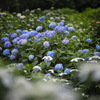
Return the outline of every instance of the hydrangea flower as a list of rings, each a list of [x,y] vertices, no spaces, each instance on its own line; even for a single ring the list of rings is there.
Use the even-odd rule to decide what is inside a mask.
[[[55,35],[55,31],[46,31],[45,35],[50,38],[54,37]]]
[[[39,33],[36,31],[31,31],[30,33],[29,31],[29,36],[35,36]]]
[[[45,56],[42,58],[44,61],[45,62],[49,62],[54,59],[50,56]]]
[[[56,70],[62,70],[63,69],[63,65],[60,63],[58,64],[56,64],[54,68]]]
[[[15,55],[10,55],[10,60],[13,60],[17,57]]]
[[[59,25],[59,26],[63,26],[64,24],[64,22],[60,22]]]
[[[42,22],[45,18],[45,16],[43,16],[39,18],[39,21]]]
[[[55,57],[54,56],[55,53],[52,51],[48,51],[47,54],[47,56]]]
[[[17,43],[17,44],[22,45],[23,45],[27,43],[27,39],[20,39]]]
[[[10,50],[6,49],[4,50],[3,51],[3,55],[9,55],[10,54]]]
[[[18,37],[21,39],[28,39],[30,35],[31,34],[23,34]]]
[[[50,45],[49,41],[46,41],[43,43],[44,47],[48,48]]]
[[[71,34],[67,31],[65,31],[63,32],[67,35]]]
[[[4,42],[9,41],[9,38],[8,37],[4,37],[0,39]]]
[[[23,63],[18,63],[17,66],[18,69],[22,69],[24,67]]]
[[[38,26],[36,29],[36,31],[39,31],[43,29],[43,27],[42,26]]]
[[[65,30],[68,30],[68,25],[65,25]]]
[[[68,45],[69,41],[68,39],[64,39],[63,41],[62,39],[62,43],[66,45],[67,43]]]
[[[49,24],[50,29],[51,28],[55,28],[56,27],[56,23],[52,22]]]
[[[34,55],[29,55],[28,58],[30,60],[34,59]]]
[[[11,38],[16,38],[17,36],[17,34],[15,33],[11,33]]]
[[[53,76],[49,73],[48,73],[46,74],[44,75],[46,76]]]
[[[12,55],[16,55],[18,53],[18,49],[13,49],[11,52]]]
[[[40,66],[35,66],[31,69],[36,70],[40,70],[41,71],[42,70]]]
[[[7,47],[11,47],[11,43],[8,41],[7,40],[4,44],[5,49]]]
[[[100,56],[100,52],[94,52],[94,56]]]
[[[0,51],[2,51],[2,47],[0,47]]]
[[[17,37],[11,41],[13,42],[11,43],[16,44],[20,39],[21,38]]]
[[[74,27],[68,27],[68,30],[72,32],[76,32],[75,31]]]
[[[68,68],[67,67],[64,71],[65,74],[68,75],[72,72],[72,70]]]
[[[65,31],[65,27],[63,26],[56,26],[54,30],[58,33],[63,32]]]
[[[96,50],[99,51],[100,51],[100,45],[96,45]]]
[[[71,39],[76,40],[77,38],[77,36],[72,36]]]
[[[90,51],[88,49],[84,49],[83,52],[84,53],[88,53]]]
[[[87,39],[86,40],[87,43],[91,43],[92,41],[93,40],[89,38]]]

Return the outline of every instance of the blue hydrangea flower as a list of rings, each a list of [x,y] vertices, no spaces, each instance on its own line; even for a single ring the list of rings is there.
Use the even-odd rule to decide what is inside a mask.
[[[64,31],[64,33],[68,36],[70,33],[68,31]]]
[[[91,58],[89,57],[88,57],[83,58],[87,61]]]
[[[31,34],[23,34],[18,37],[21,39],[28,39],[30,35]]]
[[[10,60],[13,60],[17,57],[15,55],[10,55]]]
[[[68,68],[67,67],[64,71],[65,74],[68,75],[72,72],[72,70]]]
[[[94,52],[94,56],[100,56],[100,52]]]
[[[7,40],[4,44],[5,49],[7,47],[11,47],[11,43],[8,41]]]
[[[3,55],[9,55],[10,54],[10,50],[6,49],[4,50],[3,51]]]
[[[58,33],[63,32],[65,31],[65,27],[63,26],[56,26],[54,30]]]
[[[79,50],[77,51],[83,53],[83,50]]]
[[[91,43],[92,41],[93,40],[89,38],[87,39],[86,40],[87,43]]]
[[[69,41],[68,39],[64,39],[63,41],[62,39],[62,43],[66,45],[67,43],[68,45]]]
[[[36,31],[39,31],[43,29],[43,27],[42,26],[38,26],[36,29]]]
[[[34,59],[34,55],[29,55],[28,58],[30,60]]]
[[[58,64],[56,64],[54,68],[56,70],[62,70],[63,69],[63,65],[60,63]]]
[[[11,51],[12,55],[16,55],[18,53],[18,49],[14,49]]]
[[[71,39],[76,40],[77,38],[77,36],[72,36]]]
[[[100,51],[100,45],[96,45],[96,50],[99,51]]]
[[[0,39],[4,42],[9,41],[9,38],[8,37],[4,37]]]
[[[65,25],[65,30],[68,30],[68,25]]]
[[[52,22],[49,24],[50,29],[51,28],[55,28],[56,27],[56,23]]]
[[[39,21],[42,22],[45,18],[45,16],[43,16],[39,18]]]
[[[46,41],[43,43],[44,47],[48,48],[50,45],[49,41]]]
[[[16,38],[17,36],[17,34],[15,33],[11,33],[11,38]]]
[[[20,39],[21,38],[17,37],[11,41],[13,42],[11,43],[16,44]]]
[[[72,32],[76,32],[75,31],[74,27],[68,27],[68,30]]]
[[[36,31],[31,31],[29,34],[29,36],[35,36],[39,33]]]
[[[46,74],[44,75],[46,76],[53,76],[49,73],[48,73]]]
[[[45,34],[47,37],[51,38],[55,36],[55,31],[46,31]]]
[[[64,22],[61,22],[57,25],[62,26],[64,25]]]
[[[47,56],[55,57],[54,56],[55,53],[52,51],[48,51],[47,54]]]
[[[88,49],[84,49],[83,52],[84,53],[88,53],[90,51]]]
[[[24,67],[23,63],[18,63],[17,67],[18,69],[22,69]]]

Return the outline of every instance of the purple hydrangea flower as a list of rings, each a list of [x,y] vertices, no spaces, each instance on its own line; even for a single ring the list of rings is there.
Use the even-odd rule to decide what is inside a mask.
[[[55,28],[56,27],[56,23],[52,22],[49,24],[50,29],[51,28]]]
[[[48,48],[50,45],[49,41],[46,41],[43,43],[44,47]]]
[[[10,54],[10,50],[6,49],[4,50],[3,51],[3,55],[9,55]]]
[[[28,58],[30,60],[34,59],[34,55],[29,55]]]
[[[67,67],[64,71],[65,74],[68,75],[72,72],[72,70],[68,68]]]
[[[55,53],[52,51],[48,51],[47,54],[47,56],[55,57],[54,56]]]
[[[69,40],[67,39],[65,39],[63,40],[62,41],[63,44],[68,44],[69,42]]]
[[[63,65],[60,63],[58,64],[56,64],[54,69],[57,70],[62,70],[63,69]]]
[[[29,34],[23,34],[18,37],[21,39],[25,39],[29,38]]]
[[[67,35],[71,34],[67,31],[65,31],[63,32]]]
[[[38,26],[36,29],[36,31],[39,31],[43,29],[43,27],[42,26]]]
[[[87,39],[86,40],[87,43],[91,43],[92,41],[93,40],[89,38]]]
[[[7,47],[11,47],[11,43],[8,41],[7,40],[4,44],[5,49]]]

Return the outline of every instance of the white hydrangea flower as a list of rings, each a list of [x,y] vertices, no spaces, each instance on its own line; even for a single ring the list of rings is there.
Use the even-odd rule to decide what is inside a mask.
[[[42,70],[40,66],[35,66],[34,65],[33,70],[37,69],[38,70]]]
[[[100,59],[100,57],[98,56],[93,56],[89,58],[89,60],[96,59]]]
[[[72,62],[77,62],[81,60],[84,61],[86,59],[82,58],[75,58],[70,61]]]
[[[42,59],[45,61],[43,62],[48,62],[54,59],[50,56],[44,56]]]

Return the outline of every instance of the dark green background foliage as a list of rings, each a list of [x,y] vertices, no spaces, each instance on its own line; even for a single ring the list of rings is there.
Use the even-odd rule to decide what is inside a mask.
[[[88,7],[95,8],[96,8],[100,6],[100,0],[0,0],[0,8],[4,10],[6,10],[12,12],[17,11],[15,12],[20,12],[27,9],[35,9],[37,8],[48,9],[52,7],[57,8],[63,8],[68,7],[66,8],[71,8],[75,9],[79,11],[83,11],[84,9]]]

